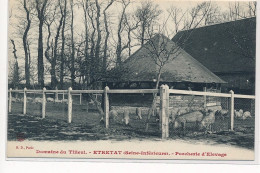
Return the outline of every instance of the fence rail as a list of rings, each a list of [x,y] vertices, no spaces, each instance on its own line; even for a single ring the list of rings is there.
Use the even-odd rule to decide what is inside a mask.
[[[160,100],[161,98],[160,107],[160,128],[162,132],[162,138],[165,139],[169,136],[169,98],[170,94],[175,94],[199,96],[204,96],[205,107],[206,105],[206,98],[211,96],[216,97],[229,98],[230,105],[229,109],[230,118],[229,129],[233,131],[234,123],[234,98],[240,98],[255,99],[255,95],[246,95],[236,94],[232,91],[229,93],[215,93],[203,91],[190,91],[184,90],[170,89],[167,85],[163,85],[158,89],[110,89],[106,86],[104,90],[73,90],[70,88],[67,90],[47,90],[44,87],[43,90],[27,90],[25,87],[24,90],[13,90],[11,87],[9,90],[9,104],[8,111],[11,112],[12,110],[12,93],[23,93],[23,114],[26,114],[27,94],[32,93],[42,94],[42,118],[46,118],[46,94],[54,94],[57,102],[59,94],[63,94],[63,101],[66,93],[68,96],[67,105],[68,103],[68,123],[72,123],[72,102],[73,104],[72,95],[80,95],[80,103],[81,105],[82,94],[103,94],[104,111],[104,115],[105,123],[106,128],[109,128],[109,94],[160,94]]]
[[[232,94],[228,93],[215,93],[209,92],[195,91],[181,90],[173,89],[169,89],[169,93],[172,94],[194,95],[202,96],[206,96],[225,97],[230,98]],[[108,92],[108,94],[131,94],[135,93],[138,94],[155,93],[159,93],[159,89],[110,89],[106,92]],[[43,92],[47,94],[56,94],[54,93],[63,94],[63,93],[66,94],[68,93],[68,90],[24,90],[17,90],[9,89],[8,93],[9,92],[16,93],[25,93],[23,92],[30,93],[41,93]],[[104,92],[104,90],[71,90],[71,93],[75,95],[78,94],[90,93],[95,94],[103,94]],[[254,95],[250,95],[234,94],[234,98],[242,98],[255,99],[255,97]]]
[[[139,93],[143,94],[148,93],[159,93],[159,89],[130,89],[132,90],[128,89],[129,90],[125,89],[118,89],[114,90],[108,90],[108,94],[109,93],[113,94],[112,93],[116,94],[114,93],[121,94],[128,94],[133,93],[131,94],[135,93],[137,94]]]

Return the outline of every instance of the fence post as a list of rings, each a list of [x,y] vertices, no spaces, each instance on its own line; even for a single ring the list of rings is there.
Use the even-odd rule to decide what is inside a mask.
[[[208,107],[207,106],[207,96],[206,95],[202,96],[204,97],[204,108]],[[205,87],[203,87],[203,91],[206,92],[207,92],[207,88]]]
[[[165,85],[161,85],[160,90],[160,121],[161,119],[160,125],[162,132],[162,139],[166,139],[167,137],[167,127],[170,127],[168,126],[167,125],[167,112],[168,114],[167,107],[167,87]]]
[[[160,87],[159,91],[160,95],[160,101],[159,116],[159,129],[161,132],[162,128],[162,116],[163,104],[164,106],[163,101],[164,103],[163,99],[164,95],[163,97],[164,87],[163,83]],[[157,112],[156,108],[155,109]],[[156,111],[155,114],[156,116]]]
[[[250,110],[252,116],[252,113],[254,113],[253,116],[255,113],[255,100],[250,99],[251,101],[250,106]]]
[[[89,108],[89,103],[87,99],[86,106],[86,111],[88,114]]]
[[[230,101],[230,112],[229,110],[230,114],[230,117],[229,130],[233,131],[234,125],[234,93],[231,89],[230,94],[231,94]]]
[[[104,90],[104,110],[105,120],[105,124],[106,128],[109,128],[109,103],[108,92],[109,88],[107,85]]]
[[[80,106],[82,103],[82,93],[80,93]]]
[[[9,103],[8,112],[11,113],[12,101],[12,88],[10,88],[9,94],[10,92],[9,97]]]
[[[46,108],[46,96],[45,91],[46,93],[46,89],[44,86],[43,90],[42,95],[43,93],[42,98],[42,118],[45,118]]]
[[[18,99],[18,93],[20,92],[16,92],[15,94],[15,98]],[[18,87],[16,87],[15,90],[18,90]]]
[[[62,102],[64,102],[64,93],[63,91],[62,100],[63,98]]]
[[[166,93],[166,99],[165,97],[166,101],[166,111],[165,124],[166,122],[165,126],[166,130],[165,128],[166,138],[170,137],[169,136],[169,86],[167,85],[165,85]]]
[[[73,88],[69,87],[68,92],[68,123],[71,123],[72,119],[72,97],[71,93],[72,89]]]
[[[27,98],[26,93],[27,88],[24,88],[24,99],[23,103],[24,101],[23,109],[23,113],[25,116],[26,112],[26,108],[27,104],[26,106],[27,102]]]
[[[56,86],[55,89],[55,104],[58,100],[58,91],[57,93],[58,88]]]

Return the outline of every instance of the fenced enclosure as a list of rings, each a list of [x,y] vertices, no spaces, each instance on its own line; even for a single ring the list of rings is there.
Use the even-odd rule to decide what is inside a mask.
[[[122,90],[110,89],[107,87],[103,90],[73,90],[70,88],[67,90],[46,90],[44,87],[43,90],[13,90],[9,89],[9,112],[16,113],[28,114],[44,118],[52,119],[57,121],[62,120],[71,123],[85,123],[89,125],[94,126],[99,123],[103,123],[107,129],[111,126],[123,125],[133,131],[146,132],[149,134],[160,134],[164,140],[170,136],[174,135],[204,132],[208,132],[232,131],[249,132],[254,134],[254,120],[255,114],[254,108],[255,96],[234,94],[232,91],[229,93],[222,93],[191,91],[171,89],[166,85],[162,85],[159,89],[140,89]],[[154,97],[156,101],[154,109],[150,108]],[[137,102],[140,97],[148,102]],[[126,103],[127,98],[133,98]]]

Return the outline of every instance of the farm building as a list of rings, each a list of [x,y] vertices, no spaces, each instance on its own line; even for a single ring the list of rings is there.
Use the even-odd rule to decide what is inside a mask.
[[[161,34],[157,34],[127,59],[123,62],[120,68],[113,69],[109,76],[106,80],[105,84],[111,88],[154,88],[156,83],[157,75],[159,71],[160,66],[158,65],[162,62],[165,63],[161,70],[160,84],[168,84],[170,88],[185,89],[189,88],[193,90],[203,90],[203,87],[214,87],[214,86],[219,88],[221,83],[222,84],[226,82],[214,74],[199,62],[191,56],[181,48],[177,47],[175,43],[165,36]]]
[[[167,84],[171,88],[177,89],[192,90],[202,91],[206,86],[208,90],[214,89],[219,90],[224,81],[209,70],[168,38],[161,34],[157,34],[126,60],[122,63],[121,68],[116,68],[111,71],[110,76],[104,84],[108,86],[112,89],[119,88],[119,89],[136,88],[140,89],[141,88],[145,89],[154,88],[156,84],[156,81],[160,68],[159,64],[164,63],[166,64],[161,68],[160,84]],[[152,99],[151,95],[147,96],[143,95],[141,99],[134,95],[128,95],[124,94],[124,95],[113,96],[113,100],[120,100],[121,105],[126,102],[138,105],[150,104]],[[177,100],[185,100],[183,97],[176,97]],[[112,101],[114,104],[116,101]],[[190,98],[185,99],[189,100]]]
[[[256,18],[255,17],[235,21],[212,25],[179,32],[172,40],[175,42],[194,58],[219,77],[227,82],[227,84],[222,85],[222,91],[226,92],[232,89],[235,93],[248,94],[254,94],[255,88],[255,61],[256,39]]]

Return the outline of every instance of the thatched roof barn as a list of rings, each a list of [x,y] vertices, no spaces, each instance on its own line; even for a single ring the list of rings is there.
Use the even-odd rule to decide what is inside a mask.
[[[197,60],[211,71],[218,76],[228,82],[228,84],[225,84],[228,90],[233,89],[237,94],[240,90],[241,93],[246,92],[247,89],[250,94],[250,90],[254,90],[255,76],[255,61],[256,53],[255,55],[256,45],[256,18],[254,17],[240,20],[217,24],[198,28],[184,31],[177,33],[172,40],[175,42],[194,58]]]
[[[138,50],[122,63],[121,67],[113,69],[114,75],[111,75],[109,79],[107,80],[107,84],[111,86],[111,83],[128,83],[126,84],[137,83],[140,88],[140,83],[154,84],[156,81],[161,66],[161,72],[160,83],[166,83],[171,86],[175,86],[179,83],[194,84],[199,84],[205,86],[213,83],[217,84],[226,83],[224,81],[214,74],[204,66],[185,51],[168,38],[161,34],[157,34],[152,38]],[[154,85],[150,85],[151,88]]]

